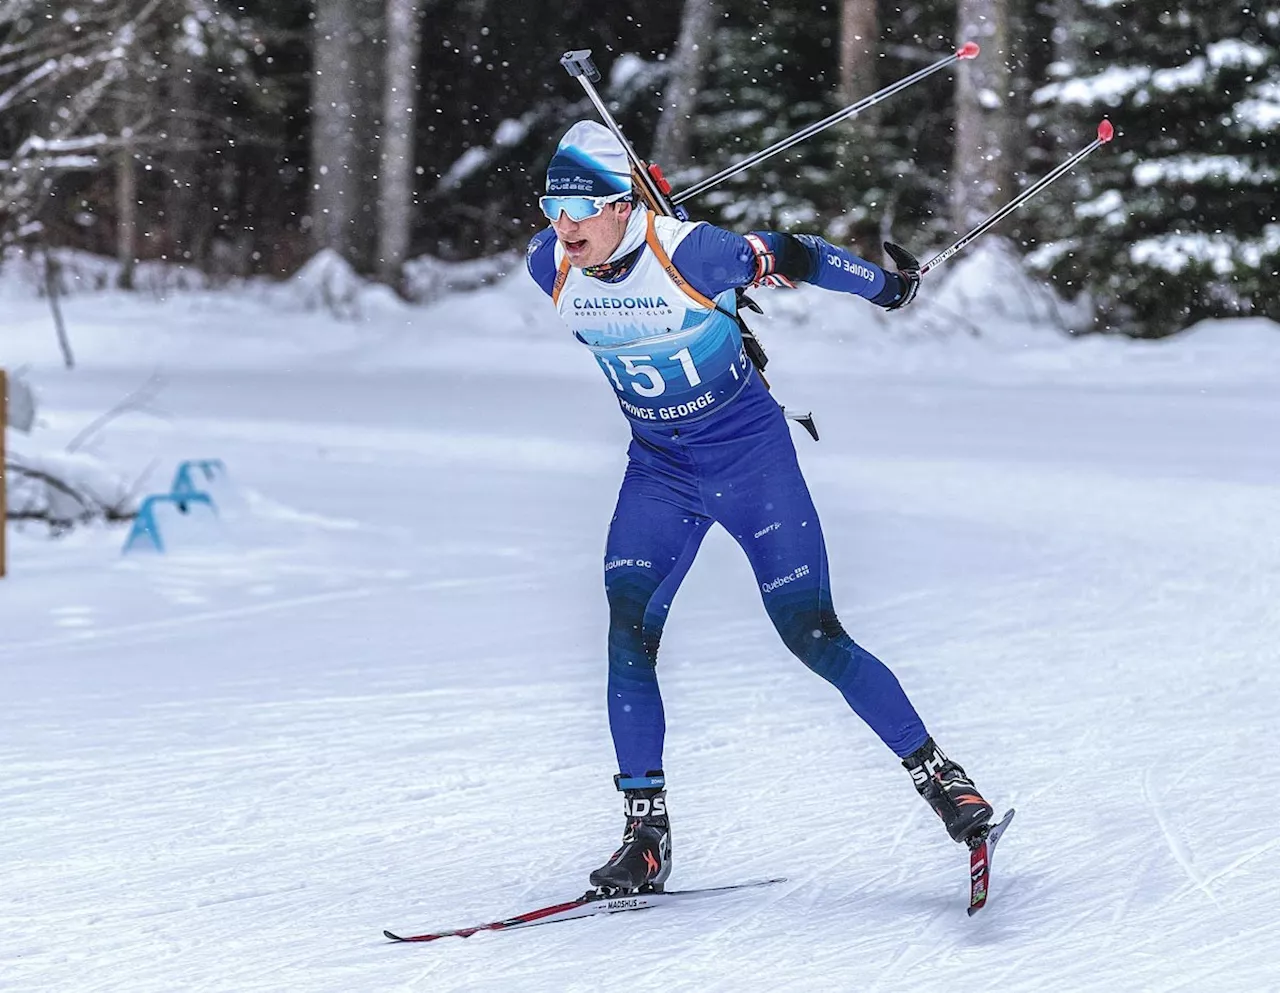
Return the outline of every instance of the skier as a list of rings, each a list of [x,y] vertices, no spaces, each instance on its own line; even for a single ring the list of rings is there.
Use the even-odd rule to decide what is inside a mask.
[[[608,643],[608,712],[626,821],[621,847],[590,878],[591,885],[607,891],[661,890],[671,871],[671,836],[662,763],[665,720],[656,673],[657,649],[669,606],[711,524],[720,523],[743,547],[762,591],[764,606],[787,647],[808,667],[837,687],[849,705],[902,761],[919,793],[941,818],[952,839],[963,842],[983,832],[993,812],[961,768],[937,747],[891,670],[846,635],[833,609],[823,534],[781,410],[749,359],[736,317],[737,289],[769,280],[802,282],[857,295],[891,311],[911,302],[920,284],[918,264],[902,249],[890,249],[899,271],[888,271],[814,236],[761,231],[742,236],[710,225],[656,215],[633,200],[630,162],[620,142],[602,124],[581,120],[564,135],[548,167],[541,208],[552,223],[529,242],[526,266],[577,338],[595,354],[633,428],[629,460],[607,539],[604,573],[610,616]]]

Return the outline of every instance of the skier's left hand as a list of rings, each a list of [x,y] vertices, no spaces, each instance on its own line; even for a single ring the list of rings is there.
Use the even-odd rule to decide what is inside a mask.
[[[886,311],[899,309],[910,303],[916,295],[921,281],[920,263],[909,251],[893,243],[885,242],[883,247],[897,267],[896,275],[902,284],[902,290],[895,300],[885,306]]]

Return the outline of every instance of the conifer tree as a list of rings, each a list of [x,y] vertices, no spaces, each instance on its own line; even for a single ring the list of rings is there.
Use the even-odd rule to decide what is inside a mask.
[[[1111,116],[1118,132],[1115,143],[1046,197],[1039,216],[1054,227],[1033,260],[1070,293],[1086,288],[1095,299],[1098,328],[1150,336],[1169,334],[1205,317],[1251,313],[1279,317],[1280,205],[1275,192],[1280,175],[1280,12],[1247,0],[1227,0],[1193,7],[1108,0],[1077,0],[1080,21],[1064,28],[1076,32],[1078,64],[1063,60],[1053,67],[1054,81],[1037,92],[1036,101],[1073,125],[1080,143],[1087,141],[1101,116]]]
[[[947,76],[942,74],[898,95],[882,112],[861,115],[817,135],[700,197],[694,206],[701,215],[738,230],[754,227],[815,230],[878,261],[881,241],[889,238],[922,247],[942,240],[949,228],[947,173],[951,136],[951,88]],[[874,72],[860,79],[861,93],[841,92],[840,9],[834,4],[819,8],[761,4],[746,11],[730,6],[699,105],[701,127],[694,151],[699,168],[680,173],[681,181],[702,177],[771,144],[947,54],[954,42],[954,6],[935,0],[893,7],[880,11]]]

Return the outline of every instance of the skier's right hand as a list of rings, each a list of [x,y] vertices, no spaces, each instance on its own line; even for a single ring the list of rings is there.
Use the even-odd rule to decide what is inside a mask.
[[[883,247],[897,267],[896,276],[901,283],[901,289],[897,297],[889,303],[884,305],[886,310],[900,309],[910,303],[916,295],[921,281],[920,263],[909,251],[893,243],[885,242]]]

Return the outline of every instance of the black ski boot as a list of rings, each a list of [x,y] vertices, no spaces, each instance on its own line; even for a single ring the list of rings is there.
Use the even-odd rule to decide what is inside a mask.
[[[665,780],[660,770],[641,777],[615,776],[615,782],[624,794],[624,812],[627,819],[621,845],[605,865],[590,874],[590,885],[609,891],[644,891],[661,892],[671,870],[671,836],[665,801]]]
[[[903,760],[903,765],[910,773],[917,791],[929,804],[942,820],[951,838],[958,842],[967,842],[979,835],[988,824],[993,814],[992,808],[979,793],[962,768],[943,753],[930,736],[921,747]]]

